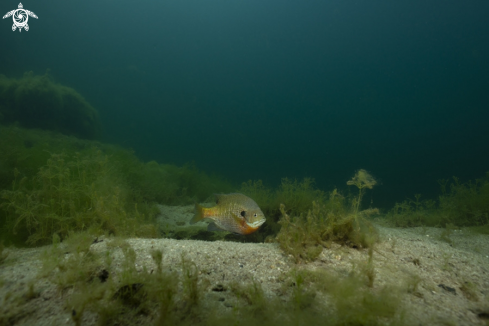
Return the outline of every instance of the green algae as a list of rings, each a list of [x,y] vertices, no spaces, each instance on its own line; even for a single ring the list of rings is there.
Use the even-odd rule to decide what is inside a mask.
[[[95,234],[106,233],[110,234],[127,233],[131,230],[138,230],[138,226],[144,224],[144,216],[138,213],[137,206],[131,207],[127,206],[128,189],[125,185],[117,180],[117,176],[111,173],[108,157],[95,147],[81,154],[77,153],[71,158],[63,154],[52,154],[45,166],[41,167],[36,175],[31,178],[19,176],[20,172],[15,169],[17,178],[14,180],[12,190],[2,190],[1,195],[3,200],[2,207],[7,213],[7,224],[11,226],[14,233],[20,232],[27,232],[27,244],[46,243],[56,234],[63,239],[71,232],[90,230]]]
[[[255,242],[272,241],[280,231],[282,227],[279,223],[283,216],[281,209],[283,203],[288,215],[298,216],[302,214],[306,214],[313,206],[313,202],[322,203],[328,198],[328,194],[314,187],[314,179],[308,178],[301,180],[283,178],[280,186],[276,189],[272,189],[265,186],[261,180],[247,182],[242,184],[240,192],[255,200],[265,215],[267,219],[266,223],[261,227],[259,231],[249,236],[250,239],[254,239]],[[340,205],[339,202],[343,199],[338,195],[336,204]]]
[[[329,248],[333,242],[356,248],[368,248],[378,241],[378,234],[368,218],[379,213],[378,209],[372,208],[360,210],[361,200],[366,188],[371,189],[377,182],[364,170],[359,170],[349,184],[358,186],[359,192],[358,197],[354,197],[347,200],[336,188],[329,193],[315,188],[313,179],[306,178],[301,181],[284,178],[279,188],[275,190],[265,187],[261,180],[243,183],[240,191],[254,199],[267,217],[267,221],[259,231],[248,237],[256,241],[278,242],[282,250],[293,257],[296,262],[316,260],[324,247]]]
[[[352,204],[355,215],[358,213],[362,202],[362,199],[366,189],[371,189],[378,183],[365,169],[359,169],[356,173],[352,179],[347,182],[347,185],[353,185],[357,187],[359,191],[358,196],[352,200]]]
[[[369,249],[369,257],[351,275],[341,276],[318,272],[298,271],[287,277],[282,295],[276,298],[267,296],[257,281],[245,284],[229,285],[237,303],[228,314],[208,316],[201,308],[207,289],[194,264],[183,256],[179,266],[180,274],[162,265],[163,252],[155,250],[151,255],[157,268],[153,271],[135,269],[136,253],[121,237],[115,238],[104,254],[93,254],[89,248],[98,234],[148,236],[136,230],[146,225],[152,226],[150,202],[161,199],[164,203],[187,203],[197,199],[204,200],[213,187],[199,184],[213,179],[190,167],[175,167],[154,162],[140,163],[130,152],[91,144],[79,147],[68,145],[66,150],[43,154],[45,158],[33,173],[24,172],[21,164],[13,177],[14,187],[4,192],[4,211],[10,224],[21,236],[23,231],[34,245],[53,240],[53,249],[44,255],[43,277],[47,277],[62,290],[70,289],[74,294],[67,300],[66,307],[76,324],[81,324],[84,316],[95,315],[100,325],[135,325],[145,321],[149,324],[164,325],[186,324],[199,325],[257,325],[298,325],[304,323],[334,325],[403,325],[400,289],[375,285],[375,263],[373,246],[377,240],[376,231],[367,219],[376,209],[361,210],[362,190],[356,198],[348,199],[335,190],[328,193],[314,188],[311,178],[300,181],[285,179],[277,190],[268,189],[260,182],[250,182],[242,188],[255,193],[256,201],[270,213],[270,220],[276,228],[269,239],[276,242],[300,264],[315,260],[323,249],[335,242],[349,247]],[[120,248],[124,256],[118,276],[114,277],[112,251]],[[417,195],[409,204],[413,212],[421,213],[426,205]],[[420,279],[413,277],[406,286],[408,292],[415,293]],[[18,152],[26,154],[39,144],[33,143]],[[104,269],[110,276],[102,282]],[[45,207],[59,199],[49,210]],[[119,187],[118,191],[109,192],[114,186]],[[27,214],[31,208],[36,214]],[[145,224],[132,224],[142,220]],[[470,284],[466,289],[470,296]]]
[[[85,314],[96,314],[99,325],[129,325],[138,324],[149,316],[154,319],[157,325],[173,325],[198,320],[196,312],[201,300],[202,289],[199,285],[197,271],[192,262],[183,257],[180,264],[181,271],[180,275],[165,268],[161,268],[161,260],[164,254],[160,251],[154,251],[152,256],[158,267],[155,272],[150,272],[145,269],[141,272],[135,268],[136,253],[127,243],[118,241],[115,246],[111,246],[105,256],[111,256],[113,250],[121,249],[124,257],[121,266],[122,270],[114,274],[114,267],[104,257],[104,253],[77,255],[70,253],[69,257],[55,262],[47,256],[43,259],[51,268],[55,267],[56,271],[43,274],[62,288],[70,287],[75,293],[66,301],[66,309],[72,312],[71,316],[76,325],[80,325]],[[100,270],[108,271],[106,280],[102,281],[100,277]],[[68,261],[73,266],[73,270],[63,268]],[[61,251],[51,252],[51,256],[64,255]],[[70,277],[73,273],[80,277]]]
[[[351,214],[347,215],[336,215],[324,206],[314,203],[313,209],[308,212],[307,215],[292,218],[287,214],[283,207],[283,218],[280,222],[282,227],[276,238],[282,250],[293,257],[297,263],[303,261],[312,261],[316,259],[324,248],[329,248],[333,242],[356,248],[368,248],[378,241],[378,235],[374,227],[368,220],[363,218],[357,219],[355,215]]]
[[[5,251],[5,248],[3,242],[4,241],[0,241],[0,265],[6,260],[9,254],[9,252]]]
[[[294,257],[296,263],[303,261],[312,261],[316,259],[322,251],[324,247],[329,248],[333,242],[356,248],[368,248],[378,241],[378,235],[374,227],[365,217],[369,212],[362,214],[362,212],[357,212],[358,207],[355,203],[353,211],[349,211],[345,208],[343,197],[334,190],[329,195],[328,200],[321,202],[312,201],[312,208],[305,213],[291,217],[286,211],[285,205],[281,203],[280,210],[283,216],[279,222],[281,228],[275,239],[286,253]]]
[[[38,130],[28,130],[16,127],[0,127],[0,153],[6,155],[0,155],[0,211],[1,233],[6,241],[18,245],[36,245],[50,242],[54,233],[62,239],[66,238],[69,233],[89,230],[93,235],[108,234],[145,237],[159,237],[159,231],[155,222],[155,216],[160,212],[155,204],[188,204],[206,199],[209,195],[221,189],[232,189],[230,183],[220,178],[208,175],[189,165],[181,167],[153,162],[147,163],[140,162],[131,151],[119,147]]]
[[[96,319],[98,325],[137,325],[141,324],[168,325],[298,325],[303,323],[329,325],[403,325],[403,308],[400,300],[405,289],[386,286],[371,288],[362,270],[341,276],[322,270],[294,269],[280,280],[283,285],[279,295],[272,296],[264,291],[260,283],[255,280],[225,284],[222,290],[228,289],[226,302],[231,302],[231,309],[214,311],[208,304],[203,308],[210,286],[200,277],[195,265],[184,256],[179,263],[170,268],[162,263],[165,252],[153,249],[152,256],[157,270],[135,269],[136,254],[127,242],[115,238],[105,240],[111,243],[106,252],[91,253],[85,244],[75,251],[68,251],[66,244],[53,246],[43,258],[44,272],[40,277],[54,281],[60,290],[71,289],[65,306],[75,324],[81,325],[84,317],[88,315]],[[108,258],[118,250],[122,250],[124,258],[117,268]],[[107,270],[108,276],[102,280],[100,270]],[[65,241],[75,243],[80,239],[75,237]],[[215,305],[223,304],[216,300]]]
[[[169,237],[213,240],[223,238],[234,241],[260,242],[265,240],[272,241],[284,226],[279,223],[284,217],[279,205],[285,204],[286,214],[295,218],[306,217],[309,211],[315,212],[313,201],[330,214],[329,220],[348,228],[348,221],[343,218],[349,210],[347,200],[337,191],[327,193],[314,187],[314,181],[308,177],[300,181],[284,178],[280,187],[275,190],[267,188],[259,181],[251,181],[242,185],[242,192],[254,198],[267,216],[267,222],[259,232],[243,240],[232,236],[203,233],[199,230],[166,230],[157,228],[154,218],[159,212],[154,203],[174,205],[201,202],[214,193],[233,191],[232,185],[223,179],[200,172],[192,164],[181,167],[154,162],[142,163],[131,152],[117,147],[41,131],[26,130],[18,127],[0,127],[0,148],[6,155],[0,158],[0,192],[1,200],[0,220],[4,221],[3,231],[7,240],[20,245],[25,242],[30,245],[48,243],[54,233],[64,240],[70,232],[89,231],[94,235],[107,234],[147,237],[157,237],[162,230]],[[320,249],[306,246],[311,257]],[[326,242],[333,238],[328,235]]]
[[[102,128],[97,111],[76,91],[72,88],[55,83],[47,71],[46,75],[36,76],[32,71],[24,74],[21,79],[10,79],[0,74],[0,106],[1,122],[5,124],[19,123],[22,127],[57,131],[65,134],[87,139],[96,139],[100,137]]]
[[[237,306],[233,312],[218,316],[210,316],[205,325],[221,325],[239,323],[239,325],[302,325],[306,324],[317,325],[403,325],[403,310],[401,302],[402,289],[386,286],[373,291],[365,286],[364,282],[360,277],[353,275],[345,277],[339,277],[324,271],[293,270],[285,282],[282,296],[272,298],[265,295],[258,282],[253,282],[246,284],[233,285],[232,292],[237,295]]]
[[[318,324],[335,325],[363,325],[402,324],[401,307],[396,288],[374,288],[375,274],[373,248],[378,236],[367,218],[374,210],[361,210],[362,190],[356,198],[348,200],[336,190],[325,192],[315,188],[312,179],[295,180],[283,179],[280,188],[273,190],[265,187],[260,180],[242,185],[243,192],[254,198],[270,219],[264,232],[250,241],[263,241],[267,235],[270,241],[277,241],[283,250],[294,258],[297,263],[306,263],[317,258],[323,249],[334,242],[354,248],[369,248],[369,258],[356,273],[345,277],[319,272],[296,271],[282,280],[284,288],[280,297],[271,297],[265,293],[258,281],[228,285],[236,303],[226,314],[213,314],[202,310],[208,286],[200,276],[194,263],[183,257],[176,268],[163,265],[164,252],[157,250],[151,252],[156,270],[136,269],[136,252],[123,240],[124,236],[153,237],[159,235],[154,227],[155,202],[170,204],[184,204],[204,200],[212,193],[233,189],[229,183],[200,172],[192,165],[180,167],[154,162],[142,163],[129,151],[101,144],[39,131],[29,131],[16,127],[0,128],[12,141],[4,140],[5,159],[0,157],[0,174],[10,186],[2,189],[2,221],[7,222],[8,230],[15,230],[20,239],[34,245],[52,242],[53,246],[44,253],[41,278],[47,278],[58,286],[61,293],[67,290],[72,293],[66,301],[66,308],[76,325],[81,325],[84,317],[95,316],[99,325],[135,325],[143,323],[159,325],[280,325]],[[90,247],[101,236],[109,243],[104,253],[91,252]],[[124,260],[115,267],[113,253],[120,250]]]
[[[452,228],[468,227],[475,232],[486,233],[489,222],[489,172],[484,177],[474,180],[470,180],[464,183],[454,176],[451,181],[446,179],[438,180],[441,193],[436,200],[431,199],[421,200],[421,194],[416,194],[413,199],[408,199],[396,204],[389,212],[386,217],[387,221],[395,226],[404,227],[427,226],[433,227]]]

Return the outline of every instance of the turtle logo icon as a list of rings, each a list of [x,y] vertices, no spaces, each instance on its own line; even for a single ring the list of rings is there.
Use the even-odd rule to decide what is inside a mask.
[[[18,8],[9,12],[3,16],[3,19],[13,16],[13,20],[12,31],[14,31],[18,28],[20,33],[23,27],[27,32],[29,29],[29,27],[27,23],[28,21],[28,16],[30,16],[37,19],[39,17],[32,12],[24,9],[22,3],[19,3]]]

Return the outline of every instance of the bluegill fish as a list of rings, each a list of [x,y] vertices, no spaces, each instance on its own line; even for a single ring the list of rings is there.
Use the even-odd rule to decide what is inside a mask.
[[[233,193],[229,194],[216,194],[216,206],[209,208],[202,207],[198,204],[195,205],[195,215],[190,222],[191,225],[206,218],[212,220],[212,223],[208,225],[208,230],[224,230],[239,234],[247,235],[256,231],[266,220],[264,214],[254,200],[240,193]]]

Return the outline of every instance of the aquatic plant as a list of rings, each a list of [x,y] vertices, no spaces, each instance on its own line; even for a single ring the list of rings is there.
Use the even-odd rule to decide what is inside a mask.
[[[362,286],[362,280],[354,277],[348,278],[331,283],[329,292],[337,310],[336,320],[340,321],[341,325],[377,325],[382,323],[381,320],[385,318],[395,320],[394,324],[402,324],[401,315],[397,315],[400,305],[400,297],[399,290],[391,287],[384,287],[377,291],[370,291]]]
[[[70,250],[69,243],[76,241],[76,238],[68,238],[62,246],[54,246],[47,250],[43,256],[43,269],[40,277],[49,279],[61,289],[71,288],[73,293],[66,301],[66,307],[76,325],[81,325],[82,317],[88,313],[95,314],[98,318],[98,325],[112,325],[116,323],[124,325],[130,325],[136,323],[146,316],[155,321],[157,325],[173,325],[187,322],[194,323],[199,317],[197,313],[203,290],[199,283],[197,270],[191,261],[183,257],[180,266],[173,266],[180,269],[181,273],[172,272],[167,268],[158,268],[154,273],[146,270],[138,271],[135,267],[136,253],[127,242],[115,239],[108,240],[111,245],[107,247],[108,251],[103,253],[95,253],[85,246],[78,251]],[[123,254],[123,260],[120,265],[121,269],[114,273],[111,255],[120,250]],[[155,264],[161,266],[163,253],[157,250],[152,255]]]
[[[4,241],[0,241],[0,264],[1,264],[5,261],[9,254],[9,252],[6,252],[5,249],[3,242]]]
[[[280,204],[284,204],[287,208],[287,212],[294,215],[306,212],[312,207],[312,201],[321,202],[326,198],[326,193],[314,187],[314,179],[310,178],[305,178],[302,180],[283,178],[279,187],[274,190],[265,186],[261,180],[255,181],[250,181],[243,183],[239,192],[244,194],[255,200],[267,217],[272,219],[278,221],[281,215],[280,209]]]
[[[259,232],[250,236],[262,241],[264,239],[269,242],[277,241],[285,252],[293,256],[296,262],[314,260],[321,252],[323,247],[329,247],[332,242],[359,248],[368,247],[376,241],[376,233],[372,225],[366,218],[371,215],[378,214],[378,210],[373,208],[358,212],[360,201],[355,197],[353,205],[353,212],[349,211],[345,198],[336,189],[328,193],[313,187],[314,179],[306,178],[300,181],[284,178],[279,188],[274,190],[265,187],[261,181],[249,181],[243,184],[240,191],[256,200],[268,220]],[[365,187],[373,187],[375,181],[361,170],[353,180],[355,185],[358,184],[361,196]]]
[[[239,192],[244,194],[255,200],[265,215],[267,219],[266,223],[261,227],[260,231],[247,237],[256,241],[263,241],[268,237],[269,240],[279,232],[281,227],[278,223],[282,216],[280,208],[283,203],[289,215],[295,215],[306,214],[312,208],[313,202],[323,202],[327,196],[325,192],[314,187],[314,180],[310,178],[305,178],[302,180],[283,178],[279,187],[276,189],[266,187],[261,180],[243,183]]]
[[[231,290],[237,297],[238,301],[233,313],[223,314],[212,316],[207,320],[207,325],[227,325],[237,323],[241,325],[384,325],[394,324],[399,325],[403,324],[402,316],[401,289],[388,286],[373,290],[365,286],[363,278],[355,273],[345,277],[331,274],[320,268],[314,271],[306,270],[292,270],[284,282],[280,297],[265,296],[259,282],[254,281],[243,284],[231,284]]]
[[[262,180],[250,180],[242,183],[239,192],[251,198],[256,202],[263,212],[270,212],[272,204],[272,201],[274,194],[271,189],[264,185]]]
[[[483,226],[489,224],[489,171],[485,176],[474,181],[470,180],[465,183],[460,182],[458,178],[453,177],[450,186],[450,191],[442,194],[439,198],[439,207],[447,215],[450,222],[458,226]]]
[[[2,116],[2,123],[7,124],[18,122],[22,126],[28,128],[38,128],[57,131],[67,135],[73,135],[81,138],[92,139],[100,138],[101,126],[97,111],[74,89],[55,83],[47,71],[46,75],[36,76],[32,71],[24,74],[22,79],[9,79],[0,74],[0,112]]]
[[[71,159],[63,154],[53,154],[33,178],[21,177],[19,171],[15,170],[16,179],[11,190],[2,190],[1,195],[3,200],[2,207],[7,213],[7,222],[14,232],[28,232],[27,244],[45,243],[51,239],[54,233],[63,239],[71,232],[86,230],[91,230],[94,234],[106,232],[110,234],[127,233],[132,229],[137,230],[139,224],[144,224],[144,216],[138,213],[136,205],[131,211],[126,205],[126,199],[128,195],[127,187],[111,172],[108,162],[108,157],[95,147],[84,152],[84,155],[77,153]]]
[[[286,205],[287,212],[292,215],[299,215],[306,212],[312,208],[312,202],[322,202],[326,200],[327,196],[325,192],[314,187],[314,179],[310,178],[305,178],[301,181],[297,180],[291,180],[287,178],[283,178],[279,188],[276,192],[271,204],[278,207],[282,204]]]
[[[463,280],[461,280],[460,284],[460,289],[463,294],[468,300],[476,302],[480,300],[479,295],[479,291],[477,291],[477,285],[469,281]]]
[[[359,169],[356,173],[352,179],[347,182],[347,185],[352,185],[356,186],[359,190],[358,197],[353,199],[352,204],[355,214],[357,214],[359,210],[361,204],[365,189],[372,189],[375,184],[376,186],[377,182],[365,169]]]
[[[29,238],[29,244],[37,244],[49,242],[54,232],[64,239],[69,231],[92,229],[94,233],[111,233],[153,237],[159,234],[153,219],[159,212],[154,203],[167,204],[187,204],[204,200],[213,193],[234,189],[232,184],[216,176],[210,176],[189,165],[181,167],[153,162],[145,163],[139,161],[132,151],[113,146],[39,130],[29,130],[13,126],[7,127],[0,126],[0,230],[7,241],[21,245]]]
[[[189,259],[182,255],[181,260],[182,276],[183,296],[186,301],[190,306],[194,306],[198,305],[200,298],[201,293],[198,284],[198,269],[195,263],[194,263]]]
[[[145,163],[139,162],[132,153],[119,153],[113,157],[115,161],[128,162],[120,167],[120,172],[131,186],[133,190],[133,195],[142,201],[155,202],[162,204],[175,205],[185,205],[203,201],[210,197],[214,193],[219,193],[232,192],[235,188],[232,183],[216,175],[209,175],[196,168],[194,164],[187,164],[181,167],[168,164],[162,164],[152,161]]]
[[[489,172],[484,177],[463,183],[457,178],[453,177],[451,182],[445,179],[438,180],[441,190],[441,194],[436,201],[431,199],[425,200],[420,200],[421,194],[416,194],[414,199],[407,199],[400,203],[396,203],[393,208],[387,215],[387,220],[397,226],[405,227],[422,226],[430,226],[446,228],[463,227],[470,227],[472,231],[485,233],[489,223]]]
[[[303,261],[314,261],[322,251],[323,247],[330,247],[331,243],[334,242],[352,247],[363,248],[368,248],[378,241],[378,236],[372,224],[363,217],[347,213],[341,203],[343,199],[339,196],[336,191],[330,193],[329,199],[326,204],[313,202],[313,207],[306,214],[302,214],[291,218],[285,209],[285,205],[281,205],[280,209],[282,213],[282,217],[279,223],[282,227],[275,239],[286,253],[294,257],[296,263]]]
[[[157,235],[156,229],[140,228],[146,220],[144,215],[140,214],[137,204],[131,207],[128,198],[128,186],[112,172],[108,157],[95,147],[75,154],[71,158],[64,154],[52,154],[45,166],[41,167],[36,175],[32,178],[22,177],[18,170],[14,170],[16,179],[13,184],[12,190],[1,190],[2,207],[7,213],[7,225],[16,233],[28,233],[27,244],[47,243],[55,233],[63,239],[71,232],[90,230],[95,234],[105,233],[112,234],[137,234],[143,231],[151,232],[146,236]]]
[[[14,177],[14,169],[21,171],[24,176],[31,177],[36,174],[39,168],[45,164],[50,155],[49,152],[57,152],[62,151],[62,146],[59,145],[61,141],[67,146],[70,142],[64,142],[60,139],[67,137],[63,135],[59,140],[48,132],[36,130],[28,130],[12,126],[6,127],[0,125],[0,189],[7,189],[11,188]]]
[[[224,285],[225,302],[233,307],[223,309],[221,300],[210,299],[210,288],[204,273],[200,274],[191,260],[185,257],[171,267],[165,263],[165,252],[156,248],[150,252],[154,263],[136,268],[140,251],[136,252],[127,241],[117,237],[104,237],[106,247],[102,250],[93,250],[90,233],[85,233],[71,234],[61,243],[59,237],[53,237],[53,245],[45,250],[41,260],[44,268],[38,278],[45,278],[57,285],[65,303],[65,308],[76,325],[82,325],[82,321],[91,318],[99,325],[139,325],[144,324],[167,325],[276,325],[300,325],[304,323],[314,325],[403,325],[402,315],[401,293],[407,293],[403,283],[398,287],[376,285],[372,290],[364,269],[356,267],[350,274],[338,275],[321,268],[308,270],[306,266],[292,270],[289,274],[283,274],[279,280],[282,286],[277,293],[266,292],[258,280],[232,282]],[[6,321],[15,316],[15,309],[9,309],[0,318],[0,322]],[[35,297],[40,291],[31,285],[29,292]],[[20,300],[8,301],[9,308],[20,304]],[[116,264],[114,260],[117,256],[122,257]]]
[[[94,138],[100,134],[100,123],[98,119],[98,113],[77,92],[70,88],[54,83],[52,77],[47,73],[42,76],[35,76],[32,72],[24,73],[24,78],[18,80],[12,79],[8,79],[4,76],[0,76],[0,88],[1,92],[0,101],[2,103],[3,119],[4,123],[20,122],[24,127],[33,128],[33,127],[60,131],[66,134],[71,134],[85,138]]]

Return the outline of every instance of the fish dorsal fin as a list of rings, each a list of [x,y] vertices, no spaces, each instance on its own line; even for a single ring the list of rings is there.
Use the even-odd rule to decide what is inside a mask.
[[[216,202],[217,204],[221,204],[226,203],[230,201],[236,202],[240,202],[241,203],[246,201],[250,199],[244,195],[240,193],[231,193],[229,194],[214,194],[215,196]]]
[[[222,199],[223,194],[214,194],[215,198],[216,205],[217,203],[218,205],[221,201],[221,197]]]
[[[215,200],[217,205],[219,205],[226,204],[230,199],[230,194],[215,194]]]

